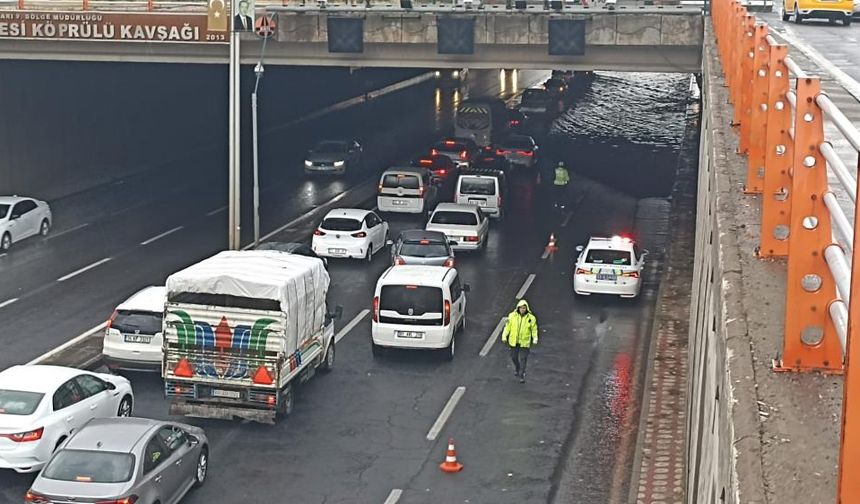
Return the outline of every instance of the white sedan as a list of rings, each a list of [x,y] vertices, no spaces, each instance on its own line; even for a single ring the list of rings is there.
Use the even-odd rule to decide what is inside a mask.
[[[447,203],[440,203],[433,212],[425,229],[429,231],[438,231],[444,233],[450,241],[453,250],[473,250],[484,249],[487,244],[489,232],[489,220],[477,206],[467,204]]]
[[[119,376],[95,373],[67,367],[36,365],[17,365],[0,372],[0,469],[12,469],[22,473],[39,471],[47,462],[59,445],[91,419],[131,415],[133,404],[133,392],[128,379]]]
[[[586,246],[579,246],[575,249],[580,253],[574,266],[573,285],[574,292],[579,295],[603,294],[618,295],[622,297],[635,297],[639,294],[641,287],[641,273],[644,266],[644,259],[648,252],[640,251],[632,239],[620,236],[614,236],[610,238],[592,237]]]
[[[334,209],[328,213],[314,233],[312,240],[312,249],[319,257],[352,258],[364,259],[368,262],[372,261],[372,255],[385,248],[389,232],[389,225],[385,222],[373,211],[361,209]]]
[[[49,205],[44,202],[30,198],[15,196],[0,196],[0,252],[4,252],[11,248],[12,244],[29,237],[38,235],[46,236],[51,228],[52,216]]]

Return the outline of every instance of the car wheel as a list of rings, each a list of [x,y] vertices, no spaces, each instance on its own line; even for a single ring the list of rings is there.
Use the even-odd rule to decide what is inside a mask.
[[[329,345],[328,349],[325,355],[322,363],[320,367],[322,373],[326,373],[330,372],[333,368],[335,361],[335,343],[333,339]]]
[[[455,351],[455,342],[456,338],[452,336],[450,344],[444,350],[444,359],[447,361],[451,361],[454,359]]]
[[[132,413],[133,408],[133,404],[131,396],[126,395],[120,402],[118,407],[117,414],[118,417],[130,417]]]
[[[372,242],[371,242],[364,259],[368,264],[372,263],[372,250],[373,246]]]
[[[802,24],[803,20],[803,18],[800,14],[797,5],[795,5],[794,10],[794,20],[795,24]]]
[[[850,16],[845,16],[843,19],[843,26],[845,27],[849,27],[852,23],[852,17]]]
[[[12,242],[11,236],[9,233],[5,233],[0,241],[0,252],[4,252],[9,250],[11,248]]]
[[[48,220],[49,219],[43,219],[43,221],[41,222],[39,234],[44,237],[47,236],[50,230],[50,224]]]
[[[293,413],[294,403],[294,397],[292,387],[288,387],[284,394],[279,410],[280,415],[284,417],[288,416]]]
[[[203,446],[199,455],[195,472],[194,484],[194,488],[199,488],[205,483],[208,473],[208,446]]]
[[[781,14],[782,20],[782,21],[787,22],[790,20],[791,16],[791,14],[787,12],[784,6],[783,5],[782,12],[782,16]]]

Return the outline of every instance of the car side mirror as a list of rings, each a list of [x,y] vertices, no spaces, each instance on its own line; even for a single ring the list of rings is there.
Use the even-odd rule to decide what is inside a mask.
[[[391,239],[387,240],[386,240],[385,244],[387,245],[385,246],[393,246],[394,244],[393,240],[389,240]]]
[[[470,284],[463,284],[462,287],[463,292],[470,292],[471,290]]]
[[[582,252],[584,250],[584,246],[580,245],[579,245],[575,247],[575,250],[578,252]]]
[[[117,388],[115,384],[111,382],[106,382],[106,386],[108,390],[114,390]]]
[[[192,447],[197,445],[200,442],[198,438],[194,436],[190,435],[188,435],[187,439],[188,445]]]
[[[459,243],[455,242],[457,241],[449,240],[448,244],[451,246],[455,246]]]

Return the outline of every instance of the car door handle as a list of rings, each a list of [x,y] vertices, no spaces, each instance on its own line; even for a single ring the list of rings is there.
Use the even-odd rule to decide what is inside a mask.
[[[66,422],[72,422],[74,419],[74,417],[72,416],[66,418]]]
[[[98,404],[93,404],[91,405],[90,405],[89,409],[91,410],[95,410],[98,406]]]

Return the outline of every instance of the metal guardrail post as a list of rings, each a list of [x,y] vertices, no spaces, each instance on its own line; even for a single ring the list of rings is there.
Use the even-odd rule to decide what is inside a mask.
[[[745,98],[745,120],[741,125],[741,135],[747,138],[747,178],[744,192],[748,194],[762,194],[765,172],[765,145],[767,125],[768,91],[769,75],[767,69],[769,58],[770,46],[767,41],[768,31],[767,25],[756,25],[753,30],[753,45],[749,88],[744,92]]]
[[[755,19],[753,15],[745,14],[742,24],[741,55],[739,61],[739,67],[740,77],[737,82],[737,99],[735,103],[735,109],[739,114],[739,139],[738,152],[743,155],[748,154],[749,146],[749,107],[751,96],[751,84],[753,76],[753,66],[755,42]]]
[[[791,109],[786,95],[789,89],[789,72],[784,60],[788,53],[788,47],[784,45],[769,45],[770,49],[767,70],[769,75],[768,86],[766,129],[764,148],[764,163],[765,169],[762,205],[762,225],[758,253],[759,257],[782,257],[788,255],[788,245],[790,237],[790,222],[793,194],[790,172],[793,158],[793,142],[789,135],[788,131],[791,126]]]
[[[835,297],[835,284],[824,257],[824,250],[832,241],[831,219],[822,197],[828,190],[826,162],[818,147],[824,140],[824,115],[814,100],[821,91],[820,80],[814,76],[798,80],[796,89],[797,103],[794,126],[795,134],[791,191],[793,195],[790,222],[790,232],[788,265],[783,353],[781,361],[775,363],[775,370],[840,372],[842,368],[842,349],[834,326],[828,314],[828,305]]]

